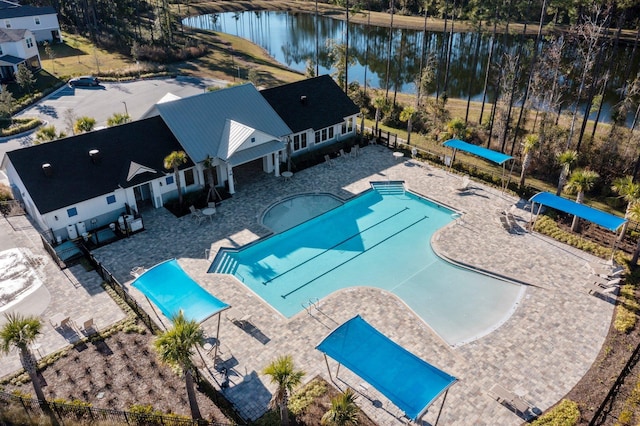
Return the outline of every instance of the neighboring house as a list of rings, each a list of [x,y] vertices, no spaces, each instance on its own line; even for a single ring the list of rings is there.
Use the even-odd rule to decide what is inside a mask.
[[[235,192],[233,174],[234,167],[260,159],[264,173],[273,173],[278,177],[280,172],[281,153],[285,151],[285,138],[291,134],[291,130],[252,84],[247,84],[205,93],[156,105],[159,114],[178,140],[192,161],[201,164],[210,157],[217,183],[227,182],[230,195]]]
[[[11,29],[27,29],[32,32],[37,42],[49,41],[58,42],[62,42],[62,37],[56,11],[53,7],[38,7],[27,5],[21,5],[17,3],[4,0],[0,0],[0,28]]]
[[[35,71],[41,69],[41,62],[37,46],[33,35],[29,29],[4,29],[0,28],[0,78],[3,80],[9,80],[14,78],[20,64],[25,63],[31,70]]]
[[[25,209],[43,230],[51,230],[54,236],[65,239],[74,233],[65,231],[69,227],[90,223],[89,231],[113,223],[128,208],[138,212],[145,204],[159,209],[167,200],[177,198],[177,189],[173,173],[164,169],[163,159],[173,151],[184,150],[190,161],[180,169],[181,179],[185,193],[206,187],[206,166],[213,168],[214,185],[227,185],[230,194],[234,193],[234,168],[250,162],[259,162],[264,172],[280,176],[280,165],[286,161],[287,144],[301,143],[295,136],[320,134],[320,141],[309,140],[295,151],[310,149],[354,134],[358,109],[329,77],[321,77],[290,85],[268,92],[269,101],[250,83],[181,99],[169,95],[147,112],[152,117],[43,144],[8,152],[3,162],[15,196],[24,203]],[[271,107],[270,102],[277,107],[282,117]],[[302,103],[300,96],[308,96]]]
[[[55,237],[68,238],[67,226],[83,222],[89,231],[115,222],[126,209],[125,204],[137,211],[144,205],[162,206],[164,202],[178,195],[173,172],[164,168],[164,158],[173,151],[183,149],[159,116],[147,119],[108,128],[5,153],[2,167],[6,170],[15,196],[23,202],[27,211],[37,224],[44,230],[50,229]],[[181,168],[181,181],[183,186],[201,187],[203,182],[197,181],[193,163],[190,161]]]
[[[358,106],[346,95],[328,74],[313,78],[264,90],[260,92],[277,113],[292,130],[290,137],[292,156],[307,151],[353,136],[356,131],[356,120],[360,112]]]

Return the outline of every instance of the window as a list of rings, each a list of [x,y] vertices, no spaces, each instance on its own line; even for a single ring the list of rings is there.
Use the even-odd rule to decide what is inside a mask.
[[[40,25],[41,21],[40,23],[40,17],[36,17],[38,16],[34,17],[35,25]]]
[[[171,176],[167,176],[166,179],[166,184],[169,185],[173,184],[174,182],[174,177],[173,175]]]
[[[3,55],[2,47],[0,45],[0,55]]]
[[[332,127],[331,126],[328,130],[329,135],[328,136],[329,139],[332,139],[334,136],[334,128]]]
[[[320,131],[316,131],[315,134],[315,144],[319,144],[321,142],[320,135]]]
[[[189,186],[194,184],[195,182],[194,172],[193,169],[189,169],[184,171],[185,181],[185,186]]]
[[[115,195],[110,195],[106,197],[107,204],[114,204],[116,202],[116,198]]]
[[[33,46],[33,42],[32,38],[27,38],[26,41],[27,48],[32,48]]]
[[[327,129],[325,128],[326,129],[322,129],[321,134],[322,134],[321,139],[322,143],[323,142],[327,140]]]
[[[306,133],[301,133],[303,134],[295,135],[293,138],[293,148],[294,152],[299,150],[304,149],[307,147],[307,137]]]
[[[11,28],[11,21],[7,19],[6,21],[5,19],[5,28]]]
[[[69,217],[77,216],[77,210],[74,206],[73,208],[72,208],[67,209],[68,218]]]
[[[255,143],[256,140],[255,137],[252,137],[251,139],[251,143]]]
[[[342,123],[342,134],[344,134],[351,133],[353,129],[353,123],[351,119],[349,119]]]

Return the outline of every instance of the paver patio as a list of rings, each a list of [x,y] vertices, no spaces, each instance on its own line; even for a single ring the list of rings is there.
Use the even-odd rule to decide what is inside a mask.
[[[541,410],[548,408],[569,391],[591,366],[607,334],[613,310],[612,304],[587,294],[583,286],[589,275],[584,263],[595,259],[591,256],[536,234],[515,235],[505,232],[498,220],[498,211],[517,203],[517,199],[475,182],[472,191],[461,193],[453,189],[460,184],[461,177],[414,161],[396,161],[389,149],[373,146],[364,148],[360,157],[333,160],[334,167],[320,165],[297,173],[289,180],[259,173],[254,175],[239,169],[235,174],[238,184],[235,196],[223,202],[212,222],[199,225],[189,216],[178,219],[163,209],[143,211],[146,231],[94,251],[95,255],[151,313],[154,309],[137,290],[129,286],[133,278],[128,272],[135,266],[149,267],[174,256],[187,272],[209,292],[233,306],[227,316],[251,313],[251,325],[242,329],[222,316],[220,365],[228,367],[230,386],[223,392],[245,418],[255,419],[264,413],[274,388],[259,371],[278,355],[292,354],[297,366],[307,372],[306,380],[318,374],[329,379],[322,354],[313,347],[337,325],[358,314],[399,344],[459,379],[449,392],[438,423],[445,425],[517,425],[523,420],[489,397],[486,392],[495,382],[522,395]],[[303,310],[291,319],[285,319],[231,276],[206,273],[210,263],[207,254],[214,255],[220,247],[238,247],[269,234],[257,221],[269,205],[289,195],[306,192],[331,192],[346,199],[368,189],[371,181],[403,180],[408,188],[464,212],[462,219],[453,222],[435,235],[431,244],[438,253],[457,262],[519,280],[527,288],[512,315],[497,329],[475,341],[456,347],[450,347],[391,293],[366,287],[344,289],[320,301],[319,309]],[[362,397],[357,402],[379,425],[394,425],[406,422],[396,408],[370,386],[368,400]],[[343,389],[348,385],[357,389],[361,380],[343,367],[335,384]],[[208,377],[219,385],[225,378],[213,368],[211,358],[204,355]],[[440,396],[424,419],[429,425],[435,422],[442,400]],[[209,336],[216,334],[217,316],[202,323]],[[401,265],[403,253],[390,253]],[[158,313],[155,320],[167,325],[168,321]],[[529,216],[521,209],[518,215],[524,222]],[[334,373],[337,364],[330,361]]]

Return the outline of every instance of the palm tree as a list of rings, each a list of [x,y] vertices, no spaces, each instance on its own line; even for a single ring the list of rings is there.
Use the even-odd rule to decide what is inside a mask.
[[[93,130],[97,121],[93,118],[84,116],[77,119],[74,124],[73,128],[74,134],[88,132]]]
[[[288,404],[288,397],[295,387],[300,384],[302,377],[306,374],[303,371],[294,369],[293,358],[289,355],[285,355],[277,358],[264,368],[263,374],[270,376],[271,383],[274,383],[278,385],[276,392],[273,396],[271,403],[272,407],[276,406],[280,409],[281,423],[284,426],[289,425]]]
[[[584,200],[585,192],[592,189],[599,177],[598,173],[594,171],[582,169],[576,169],[571,175],[567,184],[566,184],[564,189],[571,194],[577,194],[576,199],[576,203],[582,204]],[[578,217],[574,216],[571,229],[574,233],[577,229],[578,221]]]
[[[48,126],[43,126],[36,132],[35,137],[36,141],[34,143],[38,144],[39,143],[47,142],[55,140],[66,137],[66,134],[62,131],[58,133],[54,125],[50,125]]]
[[[562,168],[560,173],[556,195],[559,196],[561,193],[564,186],[571,167],[577,160],[578,155],[577,151],[571,150],[567,150],[562,152],[557,155],[556,160]]]
[[[34,356],[29,347],[41,333],[42,323],[36,316],[25,316],[15,313],[5,314],[6,322],[0,331],[0,347],[5,354],[8,354],[11,348],[15,347],[19,350],[21,363],[23,367],[28,374],[33,385],[36,396],[39,401],[45,401],[45,397],[37,373],[37,365]]]
[[[375,132],[377,136],[378,130],[379,122],[381,118],[381,113],[387,110],[389,106],[388,98],[380,95],[375,97],[373,101],[373,105],[376,109],[375,114]]]
[[[627,176],[615,179],[611,188],[614,192],[618,193],[627,203],[625,218],[629,219],[630,215],[630,211],[633,206],[634,205],[640,202],[640,183],[633,182],[633,176]],[[624,238],[628,226],[628,222],[625,222],[620,235],[620,241]]]
[[[412,119],[416,112],[415,108],[411,106],[407,106],[400,112],[400,121],[407,122],[407,144],[410,145],[410,140],[412,128]]]
[[[357,396],[351,388],[347,388],[344,392],[331,399],[331,408],[321,417],[321,424],[331,426],[354,426],[358,424],[358,408],[355,402]]]
[[[114,113],[112,116],[107,119],[107,126],[110,127],[130,122],[131,120],[130,116],[126,113]]]
[[[523,154],[522,167],[519,185],[520,188],[524,187],[525,184],[526,172],[530,165],[532,159],[532,155],[539,147],[539,139],[538,135],[530,134],[525,139],[523,146]]]
[[[190,406],[192,418],[200,420],[201,416],[195,394],[194,383],[192,372],[194,368],[191,358],[194,354],[194,347],[204,344],[204,335],[202,330],[197,322],[193,320],[187,320],[181,311],[171,319],[173,327],[158,336],[154,343],[155,348],[158,353],[161,360],[166,363],[172,365],[176,365],[181,369],[185,379],[186,389]]]
[[[174,151],[170,154],[164,158],[164,165],[165,169],[174,171],[175,178],[178,191],[179,205],[182,206],[183,198],[180,178],[179,167],[187,162],[188,158],[184,151]]]
[[[636,221],[640,221],[640,203],[634,203],[628,211],[629,217],[632,220]],[[639,236],[636,248],[634,251],[631,262],[632,265],[636,265],[640,256],[640,238]]]

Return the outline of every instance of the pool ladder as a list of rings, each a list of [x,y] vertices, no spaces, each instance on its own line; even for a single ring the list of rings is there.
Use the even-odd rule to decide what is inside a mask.
[[[317,298],[310,298],[307,302],[303,302],[301,305],[306,310],[309,315],[311,315],[311,308],[313,307],[318,311],[320,311],[320,303],[319,298],[315,297]]]

